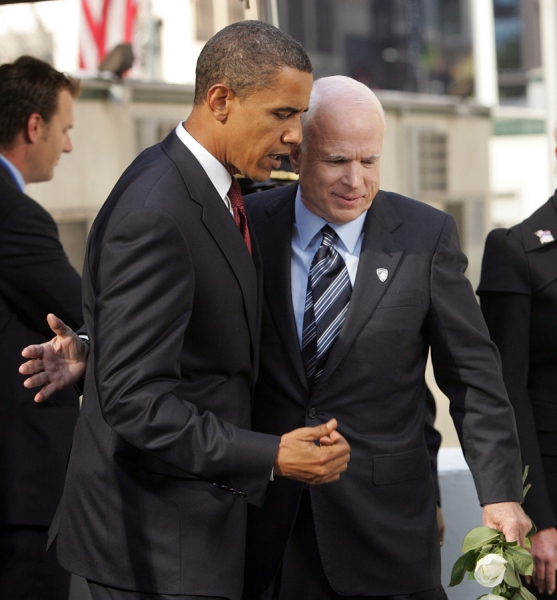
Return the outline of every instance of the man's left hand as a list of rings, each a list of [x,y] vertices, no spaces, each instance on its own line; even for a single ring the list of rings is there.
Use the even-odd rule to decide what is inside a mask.
[[[518,502],[502,502],[484,505],[482,518],[484,525],[491,528],[502,532],[507,542],[517,541],[521,547],[525,547],[525,539],[532,526],[531,522]]]

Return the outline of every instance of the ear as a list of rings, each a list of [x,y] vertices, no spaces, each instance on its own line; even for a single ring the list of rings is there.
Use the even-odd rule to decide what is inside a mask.
[[[25,137],[27,142],[33,144],[37,141],[45,126],[45,123],[43,118],[40,114],[36,113],[32,113],[28,118],[25,131]]]
[[[299,174],[300,170],[301,159],[302,151],[300,145],[292,144],[290,151],[290,162],[296,174]]]
[[[234,93],[229,87],[224,84],[215,84],[208,91],[206,99],[207,105],[211,113],[216,120],[224,123],[228,117],[230,106],[230,104],[236,97]]]

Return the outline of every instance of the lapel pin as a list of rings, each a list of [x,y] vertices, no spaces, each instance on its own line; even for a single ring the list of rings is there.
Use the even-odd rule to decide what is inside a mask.
[[[541,230],[541,229],[537,231],[536,230],[535,235],[539,237],[540,241],[541,244],[545,244],[547,243],[554,242],[555,241],[551,231],[547,230]]]
[[[384,268],[378,268],[376,271],[378,277],[381,282],[385,282],[388,276],[388,270]]]

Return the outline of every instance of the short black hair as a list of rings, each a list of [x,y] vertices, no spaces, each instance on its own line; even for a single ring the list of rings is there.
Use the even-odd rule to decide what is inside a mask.
[[[277,74],[277,70],[283,67],[290,67],[306,73],[312,73],[311,62],[304,48],[299,42],[275,27],[263,21],[249,20],[229,25],[217,33],[206,43],[199,56],[196,69],[195,104],[203,103],[210,88],[217,83],[228,85],[242,100],[257,89],[263,89],[272,86]]]
[[[39,113],[47,124],[58,109],[58,94],[64,89],[69,91],[74,99],[80,92],[80,81],[56,70],[46,62],[30,56],[22,56],[12,63],[7,63],[0,65],[0,149],[11,149],[19,133],[26,128],[29,117],[34,113]]]

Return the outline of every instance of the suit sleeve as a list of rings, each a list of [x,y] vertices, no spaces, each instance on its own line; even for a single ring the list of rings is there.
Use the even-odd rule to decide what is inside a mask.
[[[429,331],[433,366],[437,382],[450,401],[450,410],[469,466],[473,476],[481,504],[508,501],[522,501],[521,460],[514,416],[502,379],[498,352],[490,338],[472,289],[464,274],[468,262],[460,248],[456,226],[453,218],[448,215],[440,235],[431,265]]]
[[[525,499],[524,508],[539,529],[557,526],[557,520],[547,488],[528,388],[531,305],[531,297],[526,258],[516,233],[496,229],[487,237],[483,261],[481,283],[478,291],[482,309],[492,340],[496,343],[501,355],[504,381],[515,412],[523,464],[529,467],[528,481],[532,486]]]
[[[143,208],[130,213],[108,234],[104,244],[97,277],[95,307],[95,330],[91,346],[95,359],[95,377],[105,421],[127,442],[157,458],[202,479],[224,484],[247,493],[248,502],[262,504],[280,438],[238,428],[218,418],[210,411],[200,413],[179,388],[181,380],[181,353],[193,307],[195,276],[187,244],[179,227],[168,215],[155,209]],[[236,401],[232,394],[223,403]]]
[[[52,334],[46,321],[46,315],[51,311],[76,330],[83,323],[81,304],[81,280],[78,274],[70,264],[58,238],[56,225],[48,213],[37,204],[22,196],[22,202],[7,215],[0,225],[0,290],[2,295],[18,316],[32,329],[50,338]]]

